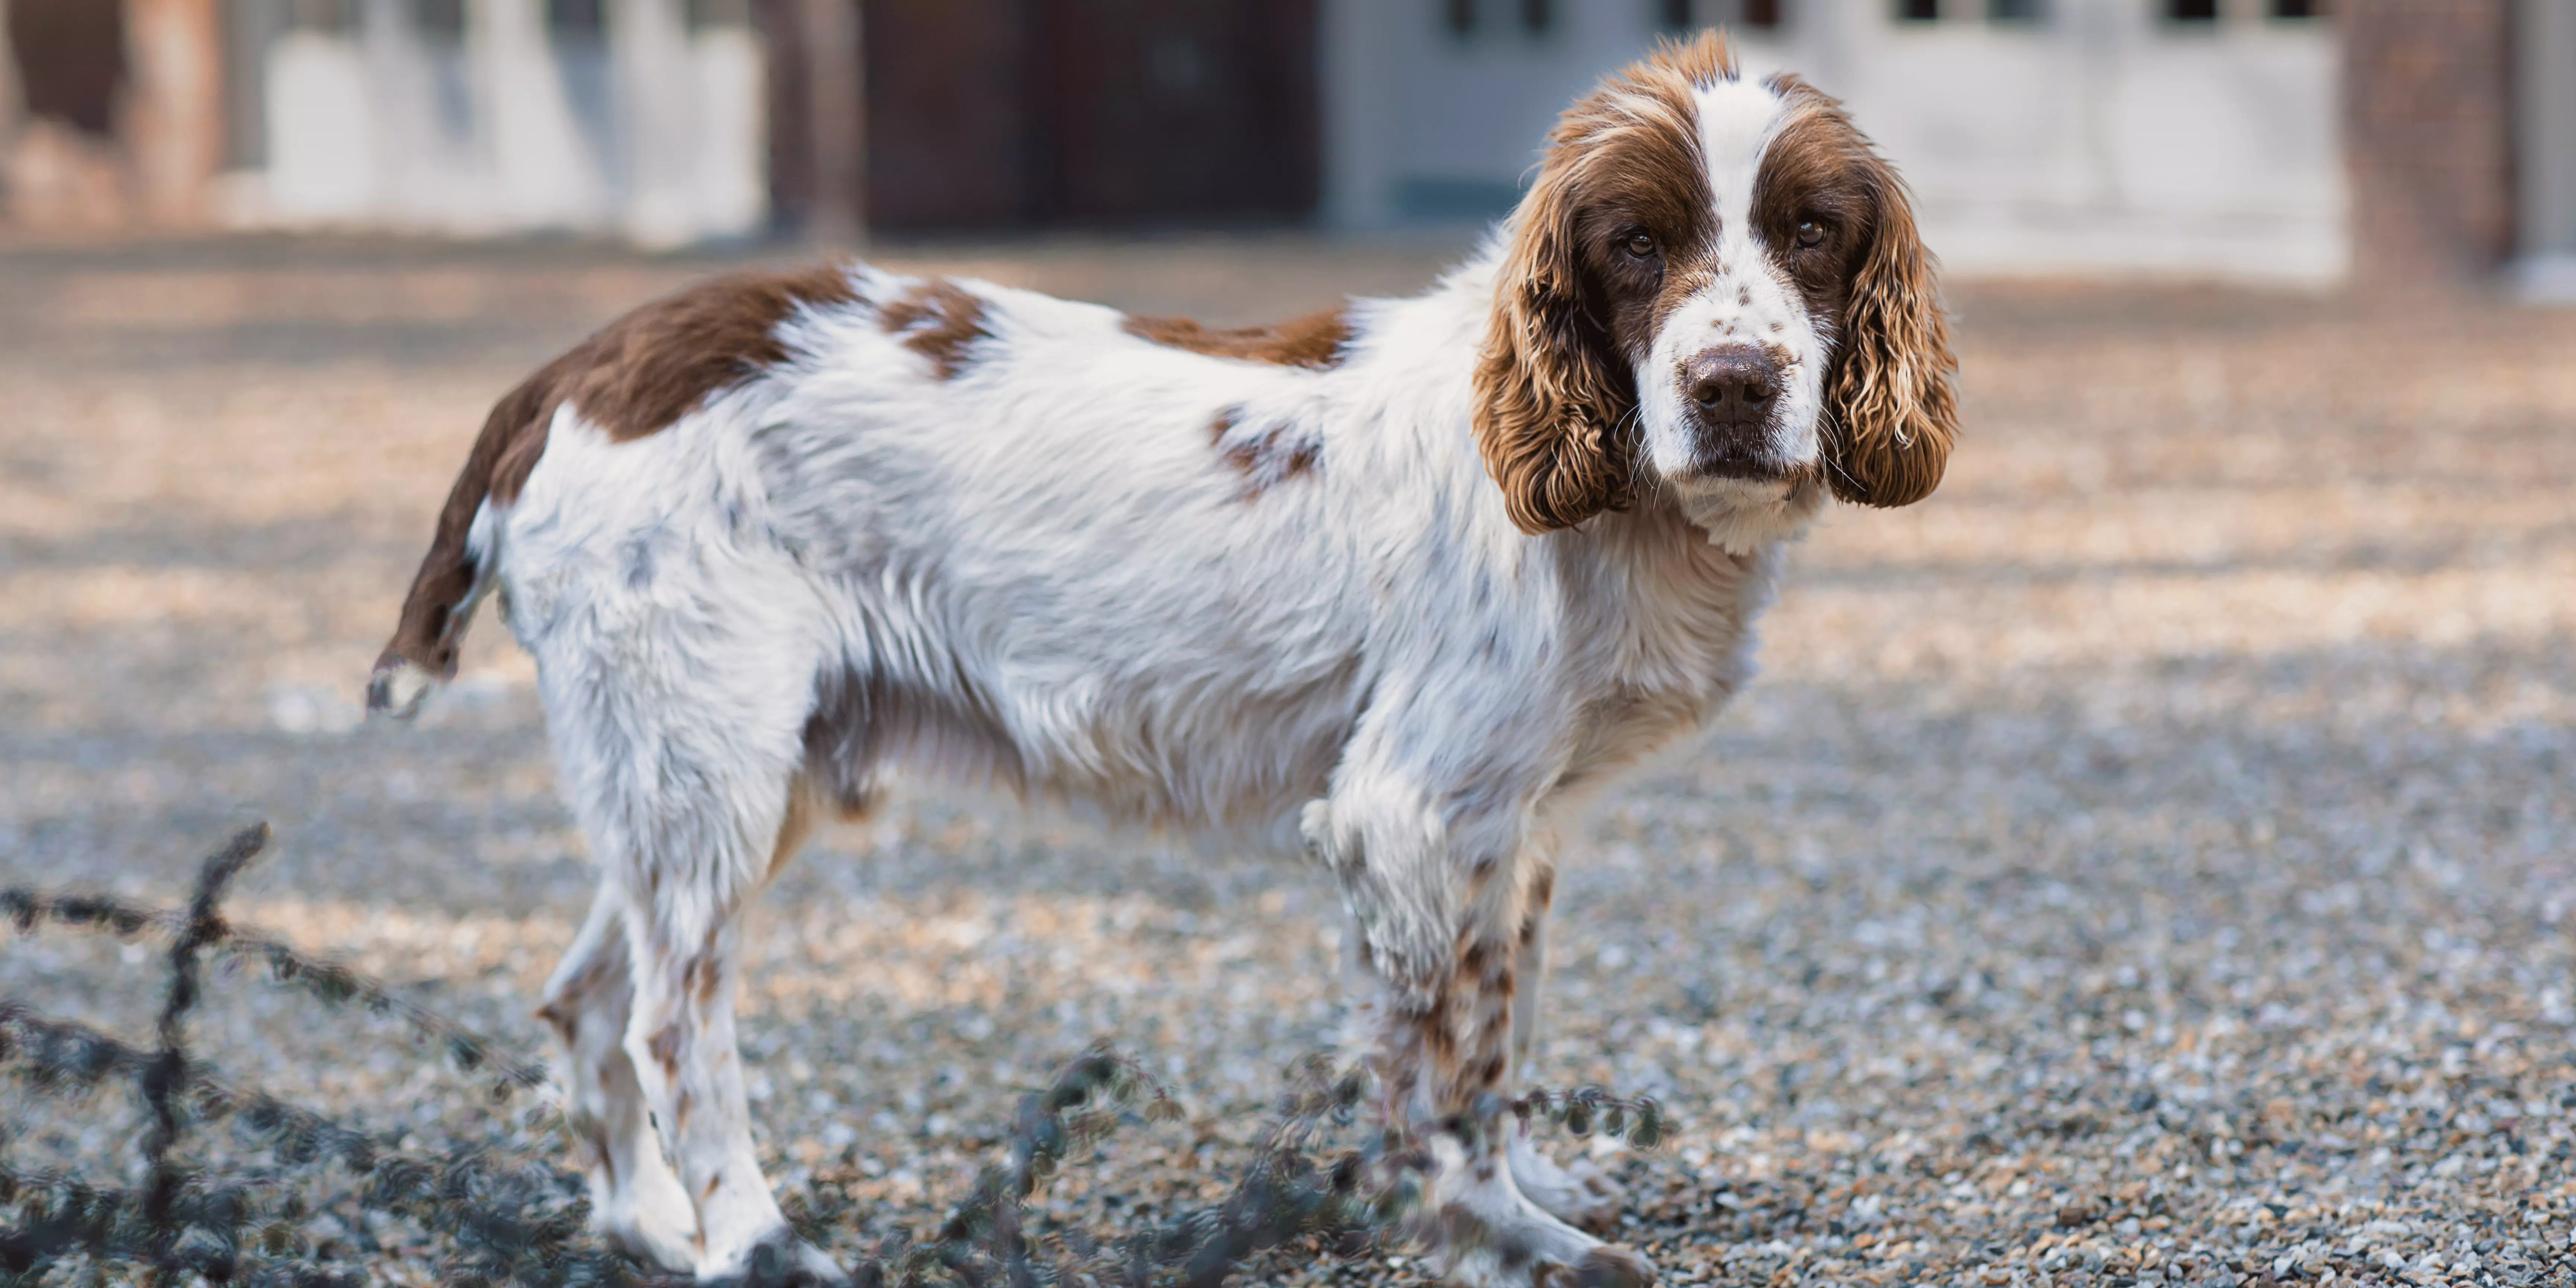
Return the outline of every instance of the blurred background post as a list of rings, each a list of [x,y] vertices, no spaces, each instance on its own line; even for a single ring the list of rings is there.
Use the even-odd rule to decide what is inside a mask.
[[[865,189],[866,107],[858,0],[800,0],[799,9],[805,103],[798,115],[809,124],[808,154],[813,186],[804,223],[811,238],[824,246],[855,246],[864,227]]]

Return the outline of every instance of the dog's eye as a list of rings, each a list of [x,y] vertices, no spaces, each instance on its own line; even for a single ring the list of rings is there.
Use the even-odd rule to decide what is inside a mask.
[[[1803,249],[1811,249],[1821,244],[1826,239],[1827,229],[1821,222],[1813,219],[1801,220],[1795,231],[1795,241],[1797,246]]]
[[[1624,240],[1623,247],[1629,255],[1642,259],[1651,257],[1656,251],[1656,243],[1650,234],[1640,231],[1631,234]]]

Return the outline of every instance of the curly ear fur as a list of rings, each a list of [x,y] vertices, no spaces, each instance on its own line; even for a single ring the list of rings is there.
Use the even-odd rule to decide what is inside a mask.
[[[1564,176],[1552,166],[1521,205],[1501,273],[1488,343],[1475,375],[1477,441],[1488,471],[1504,494],[1508,515],[1518,527],[1533,534],[1573,526],[1604,510],[1625,508],[1629,501],[1630,463],[1621,425],[1634,406],[1633,376],[1605,359],[1608,341],[1584,308]]]
[[[1932,258],[1921,244],[1905,187],[1892,171],[1872,157],[1874,226],[1856,268],[1840,331],[1843,339],[1826,379],[1828,479],[1836,496],[1848,502],[1884,507],[1904,506],[1927,497],[1939,484],[1956,435],[1955,359],[1950,352],[1945,318],[1937,301]]]

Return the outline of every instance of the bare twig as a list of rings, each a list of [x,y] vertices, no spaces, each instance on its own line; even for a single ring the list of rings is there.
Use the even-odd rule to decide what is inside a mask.
[[[199,951],[225,933],[219,905],[230,882],[270,842],[270,830],[264,821],[241,830],[203,864],[189,907],[187,926],[169,951],[170,979],[156,1027],[159,1049],[139,1082],[153,1121],[143,1147],[150,1175],[142,1213],[153,1237],[152,1262],[160,1276],[175,1276],[181,1268],[175,1255],[181,1223],[174,1217],[174,1205],[185,1178],[171,1157],[183,1130],[179,1102],[187,1094],[190,1065],[185,1043],[185,1019],[202,995],[197,962]]]
[[[222,923],[216,936],[201,947],[229,958],[256,962],[274,979],[335,1007],[354,1005],[401,1023],[421,1039],[437,1044],[449,1059],[468,1071],[488,1065],[494,1072],[493,1092],[496,1099],[545,1084],[547,1074],[541,1065],[497,1056],[489,1039],[395,995],[388,986],[342,963],[304,956],[282,942],[253,930]],[[157,909],[98,893],[57,894],[25,888],[0,889],[0,911],[24,934],[43,922],[131,939],[150,933],[184,936],[190,927],[188,915]]]

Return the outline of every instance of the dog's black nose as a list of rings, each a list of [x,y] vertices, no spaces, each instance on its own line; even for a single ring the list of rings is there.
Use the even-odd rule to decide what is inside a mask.
[[[1701,421],[1711,429],[1761,423],[1766,419],[1780,387],[1779,367],[1762,347],[1738,344],[1706,349],[1689,360],[1682,373],[1685,394],[1697,408]]]
[[[1687,360],[1680,371],[1680,385],[1696,430],[1698,470],[1706,473],[1737,478],[1773,478],[1781,470],[1773,439],[1773,411],[1784,383],[1780,365],[1763,346],[1731,344],[1708,348]]]

